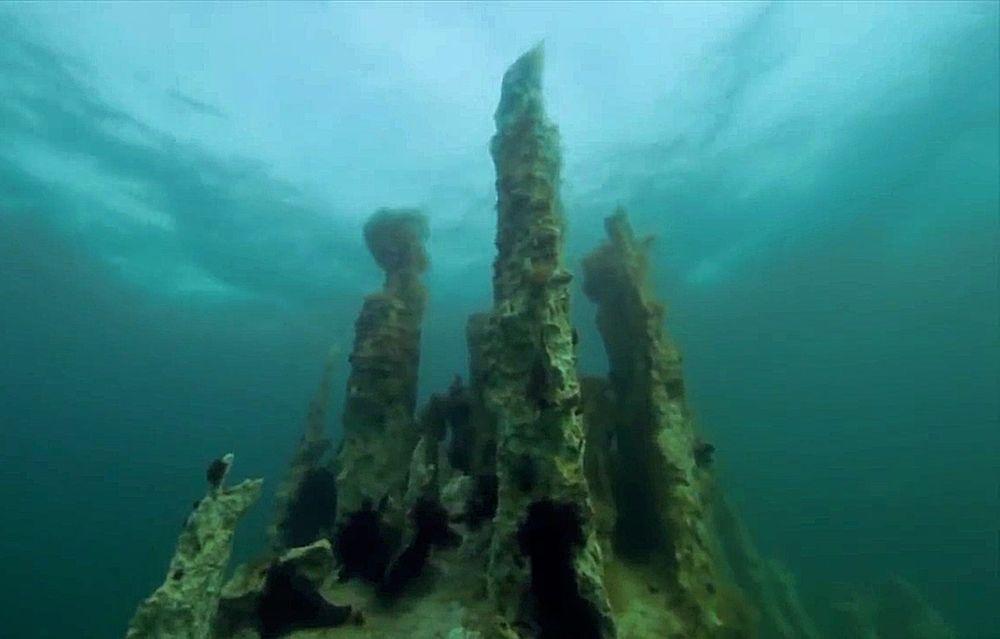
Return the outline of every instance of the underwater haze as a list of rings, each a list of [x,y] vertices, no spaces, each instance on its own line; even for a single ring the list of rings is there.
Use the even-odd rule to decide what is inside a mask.
[[[700,431],[716,446],[716,472],[762,549],[794,572],[808,607],[898,575],[915,585],[963,639],[1000,639],[1000,103],[997,2],[742,3],[592,3],[10,3],[0,6],[0,612],[0,636],[21,639],[121,637],[136,604],[160,583],[191,502],[204,494],[204,466],[221,452],[236,452],[238,476],[265,477],[265,496],[238,532],[236,557],[248,559],[262,543],[274,490],[287,467],[330,348],[337,352],[330,433],[337,434],[357,311],[382,279],[361,235],[365,220],[379,207],[417,207],[429,216],[429,299],[423,327],[420,394],[423,399],[466,372],[465,319],[490,307],[496,197],[489,145],[503,70],[524,51],[544,39],[546,104],[561,133],[568,268],[579,273],[580,259],[603,239],[602,218],[624,205],[638,234],[657,235],[651,257],[656,291],[684,360],[689,397]],[[592,306],[574,280],[572,294],[581,372],[605,373],[607,365]]]

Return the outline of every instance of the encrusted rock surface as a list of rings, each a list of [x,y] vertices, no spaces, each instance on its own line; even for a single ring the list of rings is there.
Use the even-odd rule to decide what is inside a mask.
[[[222,591],[213,630],[215,637],[231,637],[267,639],[286,636],[300,630],[336,628],[348,623],[357,623],[360,619],[350,607],[337,605],[327,600],[320,591],[333,574],[334,563],[330,542],[324,539],[309,545],[292,549],[273,560],[256,562],[239,567]]]
[[[355,342],[350,358],[351,372],[348,380],[343,421],[343,438],[336,456],[337,514],[339,540],[335,548],[336,553],[359,553],[372,535],[385,538],[376,544],[386,548],[371,548],[368,557],[357,557],[357,564],[346,564],[347,571],[361,571],[363,577],[376,580],[386,566],[394,540],[401,532],[405,517],[403,499],[412,452],[419,436],[414,417],[420,349],[421,325],[427,292],[420,278],[428,265],[424,245],[427,233],[426,220],[418,211],[406,209],[384,209],[377,212],[365,225],[365,240],[376,261],[385,272],[383,291],[367,296],[355,326]]]
[[[541,91],[542,48],[523,55],[504,76],[491,151],[496,169],[497,227],[493,309],[468,321],[469,383],[458,378],[415,414],[424,288],[426,222],[418,211],[382,209],[365,226],[365,242],[386,276],[382,291],[366,297],[357,320],[343,418],[343,438],[331,461],[324,427],[332,363],[328,364],[278,500],[269,554],[242,567],[219,592],[236,522],[261,492],[259,479],[224,489],[231,455],[209,467],[210,490],[185,525],[166,583],[141,605],[128,632],[131,639],[703,639],[820,639],[789,574],[759,555],[737,514],[717,493],[711,470],[713,447],[697,436],[687,407],[680,358],[664,327],[664,309],[647,289],[647,240],[636,239],[622,210],[606,220],[607,241],[584,259],[584,293],[597,304],[597,322],[610,363],[610,376],[577,379],[576,332],[569,321],[570,275],[564,264],[558,132],[545,115]],[[896,582],[876,595],[856,595],[839,607],[841,625],[829,637],[857,639],[953,639],[949,629],[910,585]]]
[[[610,363],[609,380],[615,406],[602,418],[611,419],[610,432],[600,434],[601,440],[609,437],[615,442],[617,463],[612,464],[611,488],[616,515],[612,545],[615,555],[627,563],[646,566],[657,585],[666,595],[674,629],[690,639],[717,637],[722,627],[716,599],[716,576],[713,563],[706,476],[700,465],[707,465],[710,457],[702,453],[687,409],[679,354],[664,330],[664,308],[648,293],[646,252],[649,242],[636,240],[623,209],[606,219],[607,242],[584,258],[584,292],[597,306],[597,323]]]
[[[289,465],[288,474],[276,492],[275,515],[269,534],[272,551],[278,552],[291,547],[304,545],[332,534],[336,509],[336,489],[335,476],[325,458],[333,445],[326,433],[326,424],[332,379],[337,349],[332,347],[325,362],[320,383],[309,407],[305,429]]]
[[[230,488],[225,487],[224,482],[234,457],[229,454],[212,463],[209,469],[210,488],[187,518],[164,582],[154,593],[140,604],[127,630],[127,639],[206,639],[210,637],[226,569],[230,558],[233,535],[238,522],[259,497],[262,485],[261,479],[246,480]]]
[[[574,332],[569,319],[569,274],[563,263],[563,214],[559,197],[561,159],[557,129],[545,115],[541,87],[543,51],[540,45],[522,56],[505,74],[495,118],[497,130],[490,147],[497,173],[497,254],[493,271],[494,301],[481,366],[486,372],[484,399],[496,422],[496,466],[499,492],[489,562],[489,593],[509,637],[601,639],[616,636],[603,583],[601,550],[594,532],[593,515],[583,468],[584,436],[574,349]]]

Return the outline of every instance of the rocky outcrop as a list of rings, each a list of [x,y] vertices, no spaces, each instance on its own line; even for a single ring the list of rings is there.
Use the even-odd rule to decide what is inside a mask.
[[[561,163],[557,128],[545,116],[541,88],[543,52],[540,46],[523,55],[504,75],[491,150],[497,174],[497,252],[493,275],[494,303],[478,368],[485,371],[484,400],[496,423],[496,466],[498,497],[488,571],[489,593],[507,637],[600,639],[616,635],[602,579],[602,554],[594,532],[592,509],[583,467],[584,436],[574,350],[574,332],[569,319],[569,274],[563,263],[563,214],[559,197]]]
[[[664,307],[650,296],[647,285],[647,240],[637,240],[622,209],[606,220],[607,241],[584,259],[584,292],[597,306],[597,323],[610,364],[609,381],[614,398],[609,432],[599,434],[602,439],[611,438],[617,461],[604,465],[612,469],[611,485],[615,514],[614,532],[610,545],[616,557],[630,564],[648,566],[659,589],[663,591],[673,618],[668,625],[688,638],[718,637],[722,626],[718,612],[716,573],[712,556],[705,467],[710,463],[710,450],[696,436],[686,404],[679,354],[664,330]],[[597,446],[608,445],[605,441],[592,443]]]
[[[275,499],[275,516],[269,531],[269,538],[273,552],[278,553],[288,548],[305,545],[318,539],[331,536],[334,528],[337,501],[335,476],[326,457],[332,445],[326,434],[326,425],[335,357],[339,350],[332,348],[327,357],[318,389],[309,406],[306,425],[288,469],[288,474],[278,489]]]
[[[385,275],[384,289],[366,298],[355,326],[355,342],[350,358],[351,370],[347,386],[343,424],[343,440],[336,455],[337,525],[335,551],[345,575],[377,582],[385,572],[405,521],[403,499],[412,452],[419,436],[414,417],[420,349],[421,324],[427,293],[420,279],[428,264],[424,246],[427,233],[425,217],[417,211],[382,209],[367,222],[364,233],[367,246]]]
[[[209,489],[206,495],[196,503],[183,528],[164,583],[148,598],[140,604],[127,630],[127,639],[208,639],[211,635],[213,621],[219,601],[224,575],[231,553],[233,535],[238,522],[259,497],[262,484],[260,479],[246,480],[229,489],[224,484],[234,457],[229,454],[211,463],[208,470]]]
[[[274,560],[241,566],[222,590],[213,630],[215,637],[232,637],[270,639],[285,636],[298,630],[303,630],[339,627],[349,623],[357,624],[362,620],[351,607],[330,603],[320,591],[333,574],[333,558],[330,543],[325,539],[309,545],[291,549]]]

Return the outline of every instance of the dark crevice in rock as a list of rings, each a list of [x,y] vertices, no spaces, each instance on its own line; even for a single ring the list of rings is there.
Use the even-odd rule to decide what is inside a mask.
[[[526,494],[531,492],[536,486],[538,479],[538,469],[535,461],[530,455],[519,455],[512,466],[510,475],[513,481],[513,485],[521,492]]]
[[[438,547],[452,547],[460,543],[460,537],[449,528],[448,513],[441,505],[431,499],[421,499],[415,506],[411,515],[413,525],[416,531],[413,540],[393,562],[388,568],[380,586],[380,593],[384,596],[393,597],[398,595],[423,572],[433,548]]]
[[[474,487],[466,507],[465,523],[473,530],[477,529],[484,523],[492,520],[497,511],[498,501],[498,480],[496,474],[476,475]]]
[[[399,536],[388,531],[381,521],[379,513],[368,503],[365,508],[348,516],[344,523],[337,532],[334,545],[335,553],[341,567],[341,578],[345,580],[356,577],[372,583],[380,583],[390,563],[395,540]]]
[[[529,378],[525,390],[526,396],[538,410],[544,410],[552,406],[552,402],[548,398],[548,375],[546,366],[542,361],[536,360],[531,369]]]
[[[330,534],[334,527],[337,501],[336,478],[333,472],[326,468],[316,468],[308,472],[304,477],[288,508],[286,518],[280,523],[279,528],[282,543],[288,548],[306,545]]]
[[[716,449],[714,445],[701,439],[697,439],[694,450],[693,451],[696,463],[699,468],[708,468],[713,462]]]
[[[667,526],[662,516],[658,495],[650,487],[658,485],[657,478],[664,476],[663,465],[654,447],[655,435],[641,423],[630,428],[621,426],[617,429],[618,459],[622,461],[616,473],[615,500],[618,510],[618,517],[615,532],[615,548],[622,556],[638,561],[648,560],[652,554],[668,549]],[[665,555],[671,554],[668,550]]]
[[[574,555],[584,543],[581,518],[577,506],[571,503],[560,503],[544,500],[532,504],[528,510],[528,515],[518,532],[518,540],[522,553],[529,558],[531,569],[531,598],[538,639],[601,639],[601,619],[593,605],[581,596],[573,563]]]
[[[341,626],[352,618],[352,610],[350,606],[338,606],[327,601],[308,580],[297,574],[293,567],[275,564],[269,568],[264,588],[257,607],[258,629],[261,639],[275,639],[297,630]]]

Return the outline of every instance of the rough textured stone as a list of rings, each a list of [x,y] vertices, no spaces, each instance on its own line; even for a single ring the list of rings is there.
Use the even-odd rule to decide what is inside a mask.
[[[367,297],[356,323],[354,348],[350,357],[351,371],[347,386],[343,424],[344,437],[336,456],[337,519],[341,532],[359,512],[369,526],[388,536],[398,535],[405,519],[403,499],[412,452],[419,436],[414,420],[420,348],[421,323],[427,294],[420,278],[428,264],[423,245],[427,234],[425,217],[417,211],[383,209],[376,213],[365,226],[366,243],[386,277],[382,291]]]
[[[485,372],[484,391],[486,406],[496,420],[496,464],[499,493],[490,552],[489,591],[502,623],[510,636],[547,638],[577,636],[581,639],[612,637],[615,633],[601,576],[601,550],[594,534],[593,515],[583,468],[584,437],[574,350],[574,332],[569,320],[569,283],[571,278],[562,261],[564,220],[559,198],[560,160],[557,129],[545,116],[541,88],[543,53],[541,45],[522,56],[504,75],[491,150],[497,174],[497,256],[493,266],[494,305],[479,366]]]
[[[493,476],[496,471],[496,419],[486,404],[486,384],[489,376],[487,351],[489,347],[490,331],[490,315],[486,313],[477,313],[470,317],[467,324],[466,336],[469,355],[469,372],[470,422],[474,424],[470,458],[470,472],[475,475],[484,476]]]
[[[214,637],[220,638],[276,636],[273,626],[283,627],[288,629],[338,627],[357,618],[350,608],[333,604],[322,597],[320,590],[333,574],[333,557],[330,542],[324,539],[309,545],[290,549],[275,559],[240,566],[222,590],[214,625]],[[281,624],[267,622],[281,616]]]
[[[710,456],[698,449],[706,444],[697,439],[687,408],[679,354],[664,330],[664,308],[649,294],[646,275],[648,241],[636,240],[623,210],[606,219],[607,241],[584,259],[584,291],[597,305],[597,322],[610,363],[609,382],[615,397],[612,432],[619,462],[613,465],[613,492],[616,515],[613,548],[617,558],[652,568],[668,597],[668,606],[687,638],[717,637],[722,623],[718,615],[706,483],[698,458],[706,465]]]
[[[148,598],[140,604],[127,630],[127,639],[208,639],[219,600],[224,574],[231,554],[233,534],[240,519],[259,497],[262,484],[261,479],[247,480],[230,488],[223,486],[234,457],[230,454],[212,463],[209,472],[210,488],[186,520],[164,583]]]

